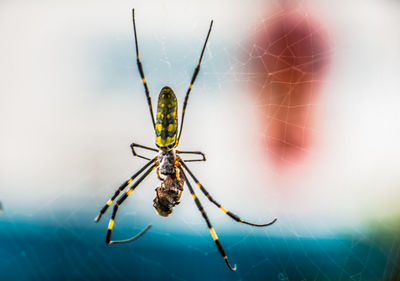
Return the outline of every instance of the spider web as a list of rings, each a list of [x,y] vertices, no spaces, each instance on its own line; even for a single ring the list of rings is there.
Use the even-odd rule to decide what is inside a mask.
[[[300,34],[300,39],[282,46],[284,35],[277,36],[266,47],[256,40],[262,30],[270,34],[269,25],[283,16],[287,8],[279,2],[236,5],[227,14],[224,4],[205,3],[155,2],[145,4],[125,2],[116,6],[66,3],[61,5],[2,2],[0,26],[5,42],[0,48],[3,63],[0,72],[5,82],[0,84],[2,129],[0,194],[5,212],[0,216],[0,273],[4,280],[351,280],[399,280],[398,197],[396,164],[398,156],[396,74],[400,60],[396,50],[399,45],[394,30],[399,7],[374,4],[356,17],[354,13],[357,3],[338,5],[301,1],[295,12],[308,17],[303,26],[317,26]],[[190,195],[185,192],[173,215],[168,220],[155,215],[152,202],[158,181],[154,175],[145,180],[119,210],[113,234],[116,239],[129,237],[151,222],[154,227],[139,240],[127,245],[108,246],[103,242],[110,210],[97,225],[92,220],[116,187],[145,163],[132,157],[129,147],[131,141],[151,145],[154,141],[143,90],[136,67],[130,13],[132,7],[136,8],[140,50],[154,105],[159,90],[166,85],[172,86],[181,103],[196,63],[211,17],[215,22],[200,73],[190,98],[180,149],[205,151],[208,161],[189,166],[215,199],[244,219],[260,223],[277,216],[278,222],[273,226],[261,229],[237,224],[213,206],[196,190],[232,262],[239,267],[235,274],[227,270]],[[328,33],[327,48],[316,48],[309,54],[297,55],[294,45],[320,33]],[[327,61],[328,71],[314,72],[315,68],[301,68],[310,56],[317,61]],[[296,59],[297,68],[282,78],[274,75],[289,59]],[[287,100],[304,81],[311,82],[299,91],[308,97],[298,100]],[[279,85],[287,89],[279,93],[283,99],[267,98]],[[287,133],[292,126],[300,129],[300,138],[291,138]],[[263,59],[263,54],[277,58],[274,65]],[[273,46],[291,51],[279,56]],[[371,58],[370,53],[387,55],[377,59]],[[265,79],[262,72],[273,73]],[[369,41],[372,33],[378,38]],[[370,25],[362,18],[367,15]]]

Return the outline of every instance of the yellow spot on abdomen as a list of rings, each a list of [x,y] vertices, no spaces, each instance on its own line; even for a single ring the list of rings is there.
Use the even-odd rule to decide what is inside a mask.
[[[175,136],[171,137],[167,137],[167,142],[166,140],[167,144],[168,145],[169,145],[175,142]]]
[[[127,182],[127,184],[130,184],[133,180],[131,177]]]
[[[167,128],[167,131],[170,132],[177,130],[176,129],[176,124],[169,124]]]
[[[128,190],[127,193],[128,196],[132,193],[133,189],[132,188]]]
[[[156,137],[156,143],[158,146],[162,146],[163,144],[161,136],[157,136],[159,137]]]
[[[163,129],[163,128],[162,124],[158,123],[157,125],[156,123],[156,130],[157,132],[161,132]]]
[[[222,205],[220,208],[223,212],[227,213],[228,212]]]
[[[108,207],[109,206],[112,204],[113,200],[110,199],[107,203]]]

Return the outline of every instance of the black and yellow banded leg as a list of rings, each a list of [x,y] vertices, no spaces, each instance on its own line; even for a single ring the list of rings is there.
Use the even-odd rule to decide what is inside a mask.
[[[217,235],[214,229],[211,224],[209,219],[200,201],[197,197],[190,183],[183,170],[182,168],[181,171],[181,175],[185,181],[196,204],[198,208],[206,222],[209,229],[211,235],[216,244],[217,247],[221,255],[224,259],[226,263],[230,270],[235,271],[236,269],[236,264],[232,267],[229,262],[225,251],[220,241],[219,240]]]
[[[131,238],[125,240],[111,241],[112,231],[117,212],[119,207],[125,200],[133,191],[150,173],[157,165],[158,164],[153,164],[133,185],[132,187],[119,198],[114,206],[112,215],[110,219],[107,231],[106,236],[105,242],[108,244],[116,244],[127,243],[132,241],[138,238],[146,232],[151,226],[152,225],[149,225],[138,234],[134,236]]]
[[[176,155],[176,159],[174,164],[175,170],[175,176],[179,183],[180,180],[181,182],[180,172],[181,168],[179,167],[181,167],[180,163],[181,159],[178,155]]]
[[[258,227],[263,227],[271,225],[276,222],[276,218],[271,221],[267,223],[261,224],[256,224],[245,221],[241,219],[236,215],[226,209],[220,204],[212,198],[212,197],[208,192],[201,184],[191,171],[183,161],[179,162],[181,163],[184,169],[188,172],[191,177],[196,183],[196,184],[207,198],[221,210],[233,219],[238,222]]]
[[[100,211],[98,215],[94,220],[96,221],[94,222],[98,222],[102,216],[118,195],[140,174],[153,163],[156,161],[157,157],[156,157],[151,160],[145,165],[137,172],[131,177],[123,183],[120,186],[115,192],[113,196],[111,197]]]
[[[136,152],[134,148],[136,147],[152,151],[157,152],[159,151],[157,149],[142,145],[136,143],[132,143],[130,146],[133,154],[134,156],[148,160],[150,160],[150,158],[140,155]]]
[[[210,24],[209,31],[208,31],[206,39],[202,49],[200,57],[197,65],[192,76],[191,81],[186,93],[184,101],[182,113],[181,124],[178,137],[176,142],[175,147],[177,147],[181,136],[183,125],[185,114],[186,109],[190,92],[197,77],[198,73],[199,73],[202,60],[207,43],[210,35],[213,23],[213,19]]]
[[[140,61],[139,55],[138,42],[137,37],[135,20],[134,9],[132,9],[132,14],[134,31],[135,41],[136,53],[136,57],[138,70],[140,74],[143,84],[145,91],[150,112],[154,130],[155,130],[155,121],[152,106],[151,99],[149,91],[141,62]]]
[[[184,151],[176,150],[176,153],[179,154],[195,154],[203,156],[201,157],[203,158],[195,159],[183,160],[186,162],[191,162],[206,161],[206,157],[205,154],[199,151]]]

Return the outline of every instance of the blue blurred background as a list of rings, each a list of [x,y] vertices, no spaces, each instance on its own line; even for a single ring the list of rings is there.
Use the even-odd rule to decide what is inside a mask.
[[[0,214],[0,280],[363,280],[400,280],[399,217],[400,179],[398,171],[400,131],[398,70],[400,66],[400,40],[398,32],[400,7],[398,1],[297,1],[289,5],[284,1],[220,2],[170,1],[121,1],[112,4],[106,1],[58,2],[1,1],[0,6],[0,80],[0,117],[1,123],[0,194],[3,210]],[[214,244],[205,224],[190,195],[186,191],[171,217],[164,219],[155,214],[152,203],[159,182],[154,174],[148,177],[120,208],[113,232],[114,239],[124,239],[136,233],[150,222],[153,226],[146,235],[131,244],[107,246],[104,242],[110,211],[97,224],[92,221],[117,187],[146,162],[132,156],[129,146],[133,141],[153,146],[154,138],[143,88],[136,68],[131,8],[135,8],[141,57],[154,105],[161,87],[168,85],[174,89],[181,106],[211,19],[214,26],[204,57],[201,71],[191,93],[180,150],[202,150],[207,156],[207,163],[191,163],[191,169],[211,194],[228,209],[249,221],[260,223],[279,218],[275,225],[265,228],[256,228],[236,223],[198,194],[230,259],[238,268],[237,273],[229,271]],[[315,49],[316,35],[323,34],[325,71],[315,76],[312,69],[293,64],[293,58],[305,58],[294,46],[299,42],[310,41],[308,57],[321,56]],[[273,26],[289,14],[293,26],[311,27],[295,42],[283,47],[267,36]],[[282,35],[276,35],[276,41],[287,41],[292,28],[282,28]],[[295,102],[275,103],[282,96],[293,101],[296,93],[306,97]],[[294,81],[290,75],[297,71],[307,78]],[[264,53],[276,57],[276,61],[263,59]],[[281,77],[273,76],[281,71],[290,73]],[[306,82],[310,87],[295,88]],[[291,157],[293,151],[302,157]]]

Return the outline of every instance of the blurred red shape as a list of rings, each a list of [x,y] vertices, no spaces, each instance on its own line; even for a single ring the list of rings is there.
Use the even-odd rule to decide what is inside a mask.
[[[265,20],[257,27],[251,46],[250,71],[254,76],[252,91],[255,95],[262,126],[259,130],[263,133],[261,139],[262,150],[276,166],[281,167],[303,159],[313,142],[312,135],[315,107],[320,90],[330,59],[331,48],[325,30],[303,8],[287,7],[282,8],[268,15]]]

